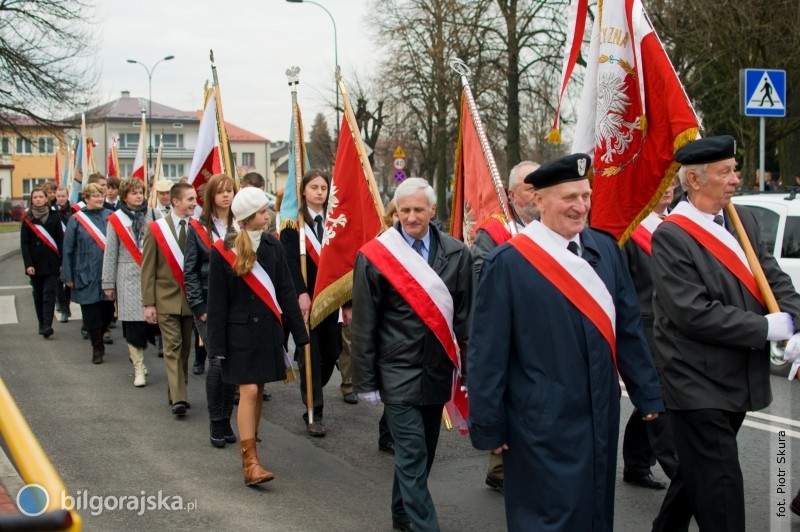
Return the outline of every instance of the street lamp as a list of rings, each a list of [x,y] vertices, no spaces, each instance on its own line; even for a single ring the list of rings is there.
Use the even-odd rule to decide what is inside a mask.
[[[336,23],[331,13],[323,5],[311,0],[285,0],[290,3],[303,3],[315,5],[325,11],[333,24],[334,34],[334,41],[335,59],[334,72],[336,99],[336,123],[335,128],[337,140],[338,142],[340,125],[339,100],[339,91],[338,82],[336,79],[336,70],[338,67],[338,41]]]
[[[133,59],[127,59],[127,62],[133,64],[138,64],[146,70],[148,78],[148,100],[149,104],[148,119],[148,165],[149,169],[152,169],[152,119],[152,76],[157,66],[162,62],[174,59],[174,55],[168,55],[155,63],[152,67],[148,68],[145,64]]]

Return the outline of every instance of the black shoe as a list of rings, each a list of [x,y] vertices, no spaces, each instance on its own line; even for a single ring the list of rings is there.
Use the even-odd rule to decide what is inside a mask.
[[[357,404],[358,402],[358,397],[356,393],[352,393],[345,394],[343,397],[344,402],[348,404]]]
[[[393,530],[397,530],[403,532],[413,532],[413,529],[411,527],[411,523],[409,522],[393,522],[392,525]]]
[[[113,344],[113,340],[111,336],[110,332],[106,332],[103,337],[103,342],[104,344],[109,345]]]
[[[389,441],[385,443],[383,443],[379,442],[379,446],[378,444],[379,451],[385,452],[389,454],[394,455],[395,453],[395,448],[394,443],[393,441]]]
[[[197,362],[194,362],[192,369],[192,373],[195,375],[200,375],[204,373],[205,369],[205,365]]]
[[[69,320],[69,316],[67,312],[60,312],[60,317],[59,321],[62,323],[67,323]]]
[[[800,515],[800,491],[797,496],[794,498],[790,504],[790,508],[793,513],[797,515]]]
[[[82,339],[87,340],[89,337],[89,332],[84,329],[82,327],[80,331]]]
[[[313,423],[309,424],[308,421],[307,413],[303,413],[303,418],[306,424],[307,432],[310,436],[315,437],[323,437],[326,435],[326,431],[325,427],[323,423],[322,416],[315,414]]]
[[[223,431],[224,423],[223,419],[218,421],[210,421],[210,441],[213,446],[219,448],[224,448],[227,441],[225,437]]]
[[[230,419],[223,419],[223,435],[226,442],[231,444],[237,442],[237,438],[230,424]]]
[[[176,416],[182,416],[186,415],[187,411],[187,403],[179,401],[172,405],[172,413]]]
[[[667,483],[658,479],[651,473],[648,473],[644,475],[623,475],[623,481],[632,484],[649,489],[662,490],[667,488]]]
[[[504,480],[487,476],[485,480],[486,485],[492,489],[497,491],[503,494],[504,492]]]
[[[262,400],[265,401],[270,401],[273,395],[265,390],[262,394]]]
[[[54,331],[52,327],[47,327],[42,333],[42,335],[45,337],[43,338],[48,338],[53,335]]]

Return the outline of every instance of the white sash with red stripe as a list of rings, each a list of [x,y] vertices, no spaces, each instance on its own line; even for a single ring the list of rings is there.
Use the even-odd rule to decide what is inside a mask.
[[[152,222],[149,225],[157,244],[164,255],[168,265],[180,287],[184,289],[184,278],[183,274],[184,260],[184,254],[179,245],[177,240],[173,235],[166,218],[162,218]]]
[[[392,227],[362,247],[361,251],[391,284],[438,339],[455,368],[451,393],[451,400],[447,406],[455,425],[462,432],[466,432],[466,421],[468,415],[466,395],[461,389],[461,363],[458,346],[453,329],[454,304],[452,296],[443,281],[422,256],[411,248],[398,230]]]
[[[708,251],[736,277],[763,307],[765,305],[764,299],[758,287],[743,249],[737,239],[722,226],[710,219],[688,201],[681,201],[665,220],[677,224]]]
[[[658,214],[651,212],[636,228],[631,235],[631,239],[645,251],[649,255],[651,255],[652,242],[652,234],[658,226],[663,220]]]
[[[79,201],[71,206],[72,210],[76,213],[81,211],[86,205],[84,201]]]
[[[321,243],[317,240],[316,233],[313,228],[306,222],[305,227],[306,250],[307,254],[318,267],[319,265],[319,258],[321,250]]]
[[[90,235],[101,250],[105,252],[106,241],[107,241],[105,233],[93,223],[91,219],[82,211],[78,211],[73,215]]]
[[[282,325],[282,310],[277,300],[275,287],[269,275],[260,264],[256,261],[253,266],[252,270],[248,273],[240,277],[256,295],[271,309],[277,320]],[[216,241],[213,245],[219,252],[229,265],[233,268],[236,259],[237,253],[235,249],[225,249],[224,245],[224,241],[220,239]]]
[[[113,213],[109,218],[109,223],[113,228],[119,239],[140,267],[142,263],[142,250],[136,244],[131,229],[132,221],[121,209]]]
[[[25,222],[44,244],[48,246],[56,255],[60,255],[57,245],[56,241],[54,239],[44,227],[38,224],[33,223],[31,220],[26,217],[24,217]]]
[[[198,220],[193,219],[188,223],[194,228],[202,242],[205,244],[206,248],[210,250],[210,249],[214,242],[221,239],[222,237],[213,232],[210,236],[209,233],[204,225]]]
[[[588,262],[572,253],[556,239],[540,221],[534,221],[509,241],[523,256],[526,260],[550,282],[594,325],[609,344],[616,364],[616,311],[612,297],[603,281]]]

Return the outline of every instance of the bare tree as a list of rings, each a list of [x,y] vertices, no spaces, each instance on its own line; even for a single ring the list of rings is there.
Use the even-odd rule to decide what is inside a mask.
[[[85,106],[94,83],[86,64],[91,50],[89,32],[93,7],[89,0],[0,0],[0,126],[16,128],[8,115],[23,115],[45,125],[57,127],[56,119],[73,113]]]

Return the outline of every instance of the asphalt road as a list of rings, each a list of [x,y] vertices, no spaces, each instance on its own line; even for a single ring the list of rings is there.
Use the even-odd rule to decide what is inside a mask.
[[[68,488],[70,496],[96,503],[102,496],[110,507],[121,497],[154,496],[175,505],[181,499],[184,510],[81,509],[85,530],[214,530],[255,529],[275,531],[357,531],[392,530],[389,508],[393,462],[392,457],[377,450],[377,425],[381,410],[364,404],[347,405],[340,398],[338,372],[325,390],[327,438],[313,439],[305,435],[298,384],[271,383],[272,400],[264,405],[259,455],[277,479],[254,489],[243,486],[237,443],[218,450],[210,445],[203,376],[190,375],[189,397],[192,407],[185,419],[174,419],[167,404],[165,370],[151,347],[145,354],[150,373],[147,388],[132,387],[132,369],[120,328],[113,329],[114,345],[108,346],[105,364],[92,366],[89,343],[80,339],[78,320],[55,324],[55,335],[47,341],[36,334],[37,325],[19,256],[0,262],[0,323],[16,318],[19,323],[0,324],[0,374]],[[800,486],[800,462],[791,461],[800,451],[800,405],[796,404],[798,386],[773,376],[774,404],[758,417],[749,416],[738,437],[747,493],[747,530],[800,530],[800,517],[769,518],[780,508],[773,495],[782,478],[786,479],[787,504]],[[468,438],[443,431],[429,484],[443,531],[505,531],[503,497],[484,486],[486,454],[471,448]],[[623,484],[620,455],[617,480],[615,531],[648,531],[665,493]],[[784,439],[789,458],[786,464],[776,464],[780,435],[768,430],[788,430]],[[622,398],[624,421],[631,411],[628,399]],[[786,476],[779,477],[778,467],[784,468]],[[780,417],[765,420],[763,413]],[[657,465],[653,472],[665,478]]]

